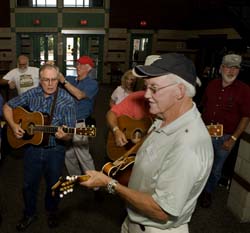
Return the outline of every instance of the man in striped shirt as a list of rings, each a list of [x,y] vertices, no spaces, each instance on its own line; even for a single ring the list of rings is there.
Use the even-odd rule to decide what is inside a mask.
[[[56,66],[49,64],[44,64],[39,71],[39,86],[29,90],[26,92],[10,100],[5,104],[3,109],[5,118],[17,139],[24,137],[25,131],[20,127],[22,126],[13,120],[13,109],[20,106],[32,112],[37,111],[48,115],[52,118],[50,124],[58,127],[56,134],[50,134],[49,139],[47,144],[42,144],[37,146],[29,145],[25,148],[24,165],[24,179],[23,196],[25,205],[23,218],[19,222],[16,227],[18,231],[23,231],[32,223],[36,220],[36,206],[37,194],[41,177],[44,175],[46,182],[45,207],[48,215],[48,227],[55,227],[58,225],[56,220],[56,214],[58,206],[59,198],[51,196],[51,187],[56,183],[60,176],[64,165],[65,141],[70,140],[72,136],[64,131],[62,127],[63,126],[73,127],[76,119],[74,100],[65,90],[58,88],[58,82],[59,70]]]

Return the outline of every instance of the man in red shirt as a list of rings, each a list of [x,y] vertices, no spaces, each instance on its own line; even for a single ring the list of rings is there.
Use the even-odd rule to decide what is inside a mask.
[[[118,126],[118,119],[119,117],[124,115],[137,120],[150,116],[148,103],[144,97],[145,91],[138,91],[133,93],[132,93],[128,96],[121,102],[119,104],[115,105],[108,111],[106,116],[108,125],[113,132],[115,137],[115,141],[117,146],[123,146],[127,143],[128,143],[127,139],[124,133]]]
[[[240,70],[241,56],[234,54],[224,55],[220,69],[222,79],[216,79],[211,81],[206,88],[201,105],[203,108],[202,117],[206,125],[216,124],[218,123],[223,125],[223,135],[220,137],[212,137],[212,139],[214,150],[214,161],[212,170],[209,178],[201,196],[201,206],[205,208],[210,207],[212,201],[211,194],[215,189],[221,176],[222,169],[225,161],[235,144],[235,143],[245,129],[249,122],[250,116],[250,87],[237,79]]]

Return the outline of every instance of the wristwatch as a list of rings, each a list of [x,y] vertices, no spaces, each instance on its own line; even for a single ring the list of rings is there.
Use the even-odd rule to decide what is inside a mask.
[[[117,183],[118,185],[118,181],[114,179],[112,179],[107,185],[107,187],[106,187],[109,194],[113,194],[113,196],[116,192],[115,188],[116,188]]]
[[[69,82],[65,79],[64,80],[62,84],[64,86]]]

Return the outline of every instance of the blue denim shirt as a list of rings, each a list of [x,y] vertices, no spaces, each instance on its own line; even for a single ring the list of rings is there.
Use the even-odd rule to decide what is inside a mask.
[[[76,113],[76,120],[85,119],[92,114],[94,106],[95,96],[97,95],[98,91],[99,90],[97,81],[88,76],[82,80],[78,81],[77,80],[75,76],[67,76],[67,80],[73,85],[82,91],[86,93],[87,96],[88,97],[80,100],[77,100],[75,97]]]

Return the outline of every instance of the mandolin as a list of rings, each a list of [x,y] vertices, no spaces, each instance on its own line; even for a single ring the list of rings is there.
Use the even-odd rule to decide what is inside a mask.
[[[59,179],[52,187],[51,189],[52,193],[52,196],[55,196],[58,191],[59,193],[59,197],[62,198],[69,193],[73,192],[73,188],[76,183],[80,183],[88,180],[89,178],[89,176],[87,175],[82,175],[80,176],[66,176],[65,178],[61,177]]]

